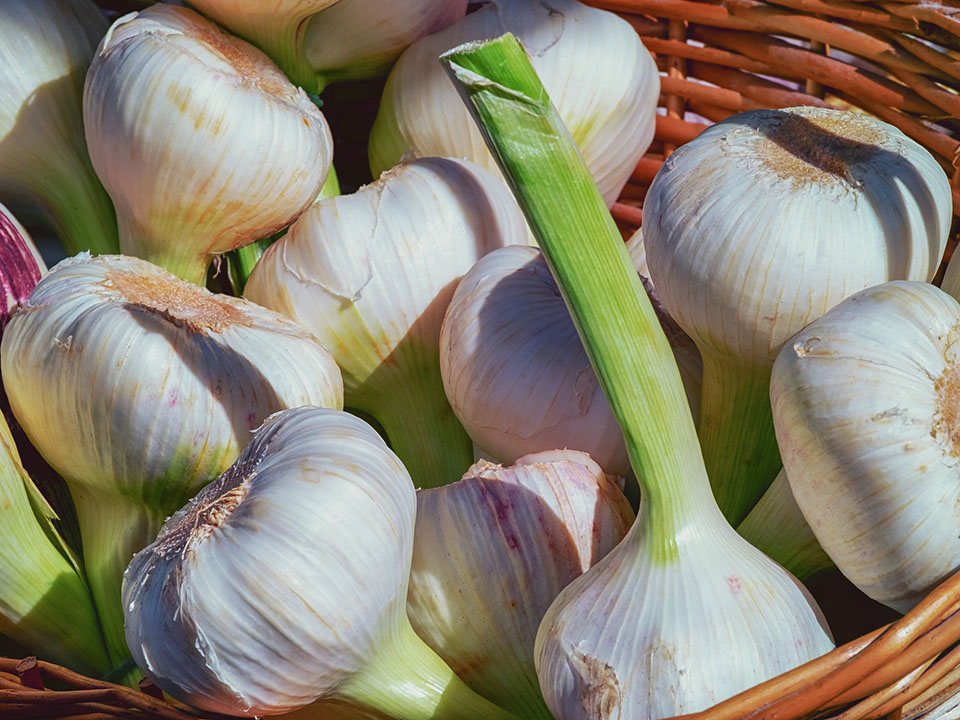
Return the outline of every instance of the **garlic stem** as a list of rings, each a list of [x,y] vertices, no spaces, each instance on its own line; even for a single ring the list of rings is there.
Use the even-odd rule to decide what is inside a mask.
[[[460,477],[473,462],[473,442],[452,410],[444,393],[439,363],[426,364],[415,362],[421,352],[413,352],[413,361],[402,361],[404,354],[412,349],[409,343],[401,343],[391,357],[400,358],[392,363],[388,360],[352,393],[348,400],[351,409],[356,409],[375,417],[385,432],[391,448],[402,460],[417,487],[427,488],[445,485]],[[395,364],[410,369],[401,375],[393,370]]]
[[[735,525],[743,519],[772,481],[782,466],[773,425],[769,394],[770,367],[762,364],[750,365],[736,357],[706,352],[703,356],[703,374],[698,431],[704,460],[717,502],[730,522]]]
[[[756,547],[781,564],[800,580],[805,580],[821,570],[835,566],[820,546],[800,510],[793,496],[785,471],[781,469],[773,483],[737,528],[738,533]]]
[[[123,618],[121,599],[122,576],[133,555],[131,550],[145,547],[155,539],[157,530],[163,523],[165,513],[114,493],[98,492],[89,487],[74,484],[73,496],[80,524],[87,577],[98,615],[104,619],[103,630],[107,651],[111,665],[116,666],[129,657],[122,622],[111,622]]]

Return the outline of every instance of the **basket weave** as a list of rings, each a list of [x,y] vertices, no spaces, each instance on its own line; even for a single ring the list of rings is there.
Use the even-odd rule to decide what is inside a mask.
[[[960,172],[957,168],[960,149],[960,79],[960,0],[870,2],[863,0],[710,0],[584,0],[589,5],[617,12],[632,24],[656,58],[662,72],[660,105],[666,113],[658,117],[654,142],[611,211],[625,236],[640,227],[644,194],[667,155],[712,123],[744,110],[808,105],[859,108],[894,125],[929,149],[952,180],[955,216],[960,214]],[[687,720],[793,720],[830,717],[834,720],[960,718],[960,571],[937,588],[907,616],[703,712],[683,717]],[[215,718],[163,700],[156,688],[146,683],[139,691],[88,678],[45,662],[0,658],[0,719],[69,718],[76,720],[190,720]],[[97,0],[101,7],[126,7],[124,0]]]

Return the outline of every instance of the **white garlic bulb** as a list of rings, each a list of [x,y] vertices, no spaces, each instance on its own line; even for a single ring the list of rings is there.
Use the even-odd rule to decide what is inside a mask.
[[[651,276],[666,310],[697,343],[705,365],[698,431],[717,500],[731,522],[740,521],[780,468],[768,399],[769,371],[779,350],[789,337],[852,293],[889,279],[930,280],[938,267],[952,218],[951,190],[945,174],[931,154],[894,127],[866,115],[823,108],[803,107],[745,112],[712,126],[672,154],[654,179],[644,203],[644,239]]]
[[[958,396],[960,389],[960,356],[958,352],[960,303],[933,285],[915,282],[890,282],[857,293],[796,334],[782,350],[772,371],[771,394],[776,430],[793,495],[823,549],[846,577],[872,598],[904,613],[934,586],[960,567],[960,539],[957,534]]]
[[[444,394],[439,365],[439,335],[444,314],[460,277],[485,253],[502,245],[527,243],[526,223],[504,183],[472,163],[440,158],[422,158],[396,168],[354,194],[325,199],[314,204],[260,260],[246,285],[244,296],[295,319],[329,348],[343,371],[346,405],[372,415],[380,424],[418,486],[432,487],[456,480],[472,462],[472,443],[452,412]]]
[[[422,37],[442,30],[464,17],[468,0],[398,0],[372,5],[366,0],[339,0],[336,4],[310,18],[302,33],[302,46],[307,63],[316,76],[314,90],[319,93],[330,82],[371,77],[385,73],[404,49]]]
[[[304,406],[271,416],[235,463],[166,523],[156,541],[136,556],[124,576],[123,599],[128,643],[138,664],[155,683],[175,697],[201,709],[245,716],[282,713],[319,701],[311,710],[323,718],[326,704],[349,704],[399,718],[495,718],[506,720],[509,716],[471,693],[411,631],[405,610],[416,506],[414,488],[402,464],[370,426],[347,413]]]
[[[43,222],[54,230],[71,255],[86,249],[95,252],[117,252],[117,221],[111,201],[92,168],[84,139],[82,111],[83,80],[96,47],[108,26],[99,9],[91,0],[31,0],[0,2],[0,35],[5,40],[0,47],[0,164],[0,201],[10,206],[23,220]]]
[[[511,32],[523,42],[533,65],[583,155],[606,202],[613,204],[653,137],[660,79],[654,62],[633,28],[616,14],[592,8],[574,0],[493,0],[447,29],[417,41],[402,54],[388,78],[370,139],[369,158],[374,176],[398,163],[405,154],[464,157],[498,173],[496,164],[436,58],[443,52],[460,44]]]
[[[540,693],[533,657],[534,641],[541,618],[554,598],[568,583],[606,555],[627,532],[635,517],[617,483],[583,452],[551,451],[521,457],[511,468],[481,461],[472,466],[458,483],[417,492],[417,517],[407,612],[414,630],[474,691],[523,718],[551,718]]]
[[[134,552],[153,539],[164,517],[232,462],[264,417],[277,410],[307,404],[343,407],[340,373],[329,353],[303,329],[275,313],[237,298],[215,295],[134,257],[84,255],[59,263],[39,284],[5,329],[0,348],[0,373],[15,416],[46,460],[69,482],[80,520],[86,570],[114,659],[124,654],[119,599],[120,574]]]
[[[209,261],[214,256],[270,235],[291,223],[316,198],[331,165],[332,139],[322,114],[303,91],[293,86],[267,56],[189,9],[159,3],[116,20],[102,41],[87,76],[84,98],[84,126],[93,164],[116,206],[122,252],[150,260],[195,283],[202,284]]]

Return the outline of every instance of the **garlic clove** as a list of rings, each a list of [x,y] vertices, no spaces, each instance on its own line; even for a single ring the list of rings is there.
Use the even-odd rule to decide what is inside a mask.
[[[404,49],[420,38],[442,30],[464,17],[468,0],[396,0],[371,7],[367,0],[340,0],[335,5],[310,17],[302,34],[302,44],[308,65],[316,74],[315,91],[320,92],[330,82],[360,79],[385,74]]]
[[[457,483],[418,492],[416,529],[407,610],[413,629],[473,690],[523,718],[551,718],[541,696],[533,660],[533,646],[540,620],[550,603],[567,584],[609,552],[623,538],[635,517],[616,482],[585,454],[575,451],[551,451],[522,457],[510,468],[483,461],[474,464]]]
[[[403,53],[389,75],[368,145],[373,176],[397,164],[405,154],[464,157],[495,173],[499,170],[436,59],[443,51],[466,42],[488,38],[510,31],[524,43],[536,68],[587,163],[608,205],[614,202],[653,137],[659,78],[655,63],[634,29],[616,14],[592,8],[573,0],[531,1],[527,0],[494,0],[443,31],[417,41]]]
[[[266,237],[290,224],[316,198],[330,167],[333,143],[324,117],[303,91],[295,87],[260,50],[226,33],[193,11],[160,3],[117,20],[102,41],[88,73],[84,96],[84,122],[93,165],[116,205],[123,252],[150,260],[197,284],[202,284],[211,257]]]
[[[778,110],[759,110],[736,115],[711,127],[671,155],[653,181],[644,203],[644,238],[651,275],[667,311],[696,342],[704,360],[704,380],[698,429],[708,470],[721,507],[733,523],[741,521],[780,468],[769,405],[769,371],[784,341],[850,294],[880,282],[898,279],[927,280],[933,277],[942,256],[952,216],[951,186],[931,153],[892,126],[863,114],[815,107]]]
[[[472,163],[440,158],[424,158],[402,165],[351,195],[327,199],[314,204],[260,260],[245,287],[245,297],[293,318],[329,348],[343,371],[346,406],[368,413],[378,421],[419,487],[432,487],[458,477],[472,461],[472,445],[444,396],[439,364],[439,338],[442,318],[459,279],[485,253],[502,245],[526,243],[527,229],[518,207],[504,184]]]
[[[960,359],[956,351],[960,318],[960,303],[936,287],[920,282],[894,282],[878,285],[853,295],[793,337],[778,356],[772,375],[771,396],[777,433],[793,495],[824,550],[843,574],[868,596],[904,613],[909,610],[936,584],[960,567],[960,540],[951,528],[957,527],[957,389],[960,385]]]
[[[5,39],[0,49],[0,176],[0,200],[29,222],[38,222],[52,229],[71,255],[83,250],[115,253],[118,247],[116,216],[109,198],[92,168],[85,143],[82,116],[83,79],[97,45],[108,27],[98,7],[89,0],[32,0],[28,2],[4,2],[0,8],[0,35]]]
[[[243,300],[210,293],[142,260],[126,256],[81,256],[59,263],[38,285],[21,311],[9,321],[0,345],[0,373],[14,413],[33,444],[70,486],[80,521],[86,570],[114,661],[125,658],[119,602],[120,576],[131,555],[154,538],[164,518],[200,487],[230,465],[263,418],[276,410],[308,404],[342,407],[342,387],[339,372],[328,352],[307,332],[277,314]]]
[[[622,434],[602,392],[571,318],[541,252],[535,248],[513,246],[492,251],[471,268],[459,284],[445,316],[440,337],[440,360],[445,392],[455,413],[473,440],[501,462],[511,463],[524,454],[565,447],[585,451],[609,473],[623,475],[630,469]],[[695,373],[698,352],[680,330],[668,334],[683,373],[689,397],[700,380]],[[660,321],[666,329],[672,321],[661,313]]]
[[[29,649],[41,659],[61,663],[79,672],[102,675],[111,668],[89,591],[69,550],[52,525],[55,515],[23,468],[6,421],[0,415],[0,632]]]
[[[156,684],[177,698],[203,710],[246,716],[287,712],[317,701],[306,717],[326,717],[324,708],[345,704],[399,718],[490,718],[505,720],[511,717],[470,693],[411,630],[404,609],[412,550],[416,502],[413,484],[401,463],[369,425],[345,412],[302,406],[270,416],[233,466],[166,522],[155,542],[136,555],[125,574],[123,592],[127,638],[136,662]]]

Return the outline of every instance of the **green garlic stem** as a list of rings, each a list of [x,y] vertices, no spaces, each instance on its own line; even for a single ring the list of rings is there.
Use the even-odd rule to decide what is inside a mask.
[[[124,636],[124,615],[121,602],[121,590],[123,573],[135,553],[155,540],[164,519],[164,513],[149,509],[137,502],[116,494],[96,491],[74,482],[71,486],[79,520],[82,538],[85,570],[93,599],[102,627],[111,666],[115,668],[131,657]]]
[[[737,529],[739,534],[759,549],[782,565],[801,581],[805,580],[821,570],[835,566],[832,561],[821,548],[794,499],[785,473],[782,469],[774,481]]]
[[[709,486],[696,432],[674,357],[614,222],[582,158],[516,38],[509,34],[494,40],[466,44],[440,57],[477,124],[519,203],[557,281],[603,389],[623,431],[631,463],[640,483],[648,534],[653,542],[643,544],[653,559],[666,562],[676,556],[676,541],[683,529],[698,525],[704,513],[718,514]]]
[[[703,354],[703,374],[698,431],[705,464],[718,505],[730,523],[735,525],[743,519],[773,481],[782,465],[774,429],[769,394],[771,365],[744,365],[740,359]]]

